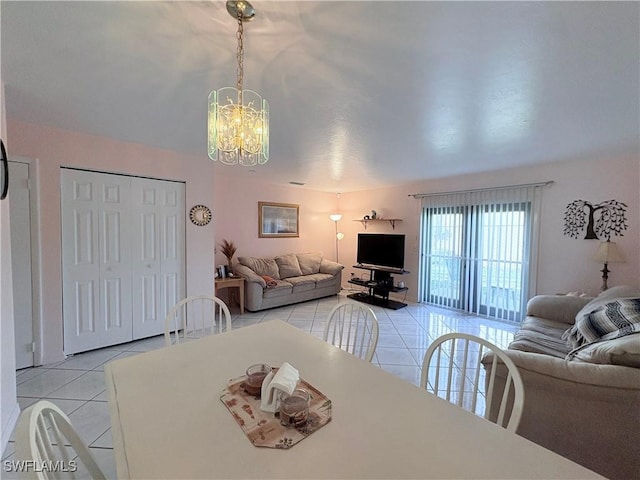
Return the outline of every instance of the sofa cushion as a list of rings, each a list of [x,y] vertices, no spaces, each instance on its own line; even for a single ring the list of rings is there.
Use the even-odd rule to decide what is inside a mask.
[[[527,304],[527,316],[543,318],[565,323],[565,330],[567,326],[575,324],[576,314],[593,299],[589,298],[567,295],[537,295],[530,299]]]
[[[640,368],[640,332],[620,338],[594,343],[576,352],[570,359],[574,361],[601,364],[609,364]]]
[[[300,269],[297,256],[294,254],[286,254],[288,255],[277,256],[275,260],[278,266],[280,278],[285,279],[291,277],[295,277],[303,275]]]
[[[264,275],[272,277],[278,281],[280,277],[278,266],[274,258],[243,257],[238,257],[239,263],[253,270],[259,277]]]
[[[571,349],[562,338],[563,333],[567,330],[567,324],[563,322],[558,322],[544,318],[534,317],[526,317],[519,329],[514,336],[514,340],[509,344],[508,349],[534,353],[544,354],[559,358],[565,358]]]
[[[318,274],[308,275],[307,278],[312,279],[316,282],[317,289],[322,287],[334,284],[336,282],[336,278],[334,275],[322,273],[316,273]]]
[[[322,260],[322,254],[318,253],[305,253],[303,254],[297,254],[297,257],[302,275],[309,275],[318,273],[320,269],[320,265]]]
[[[315,279],[309,277],[313,276],[300,276],[296,277],[291,277],[286,279],[293,285],[293,293],[301,292],[306,291],[312,290],[316,288],[316,284]]]
[[[270,298],[282,296],[291,294],[293,288],[292,284],[284,280],[276,280],[276,285],[270,288],[265,288],[263,291],[263,298]]]

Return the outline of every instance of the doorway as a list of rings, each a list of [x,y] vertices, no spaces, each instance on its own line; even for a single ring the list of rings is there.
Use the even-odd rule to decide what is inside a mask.
[[[33,206],[30,191],[30,164],[25,162],[9,161],[9,176],[11,183],[9,191],[11,235],[11,252],[13,283],[16,370],[35,366],[34,356],[35,352],[34,330],[37,308],[34,292],[34,276],[33,246],[34,242],[32,231]]]

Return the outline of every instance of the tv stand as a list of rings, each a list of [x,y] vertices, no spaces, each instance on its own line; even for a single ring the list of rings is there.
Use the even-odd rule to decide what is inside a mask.
[[[407,304],[389,299],[389,292],[400,292],[407,291],[408,287],[401,287],[395,286],[392,274],[402,275],[410,272],[402,269],[394,269],[382,267],[370,266],[358,264],[352,267],[370,271],[370,276],[369,280],[364,280],[356,278],[352,278],[347,282],[349,283],[367,288],[368,292],[359,292],[347,295],[347,297],[360,302],[391,309],[396,310],[407,306]]]

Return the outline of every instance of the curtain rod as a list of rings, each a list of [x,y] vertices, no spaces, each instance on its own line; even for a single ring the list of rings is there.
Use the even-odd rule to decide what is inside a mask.
[[[517,188],[546,186],[554,183],[554,181],[547,181],[545,182],[535,183],[494,187],[466,190],[432,193],[421,193],[409,194],[407,195],[416,198],[422,198],[434,196],[449,195],[453,194],[468,193],[508,189]]]

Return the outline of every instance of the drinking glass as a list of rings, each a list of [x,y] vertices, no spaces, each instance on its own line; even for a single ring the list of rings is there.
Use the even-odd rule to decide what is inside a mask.
[[[280,400],[279,415],[281,425],[288,427],[293,427],[297,428],[305,425],[308,419],[309,412],[310,394],[308,391],[302,388],[296,388],[291,395],[283,395]]]
[[[245,389],[246,393],[260,398],[262,385],[265,378],[273,369],[267,364],[254,364],[247,368],[246,372]]]

